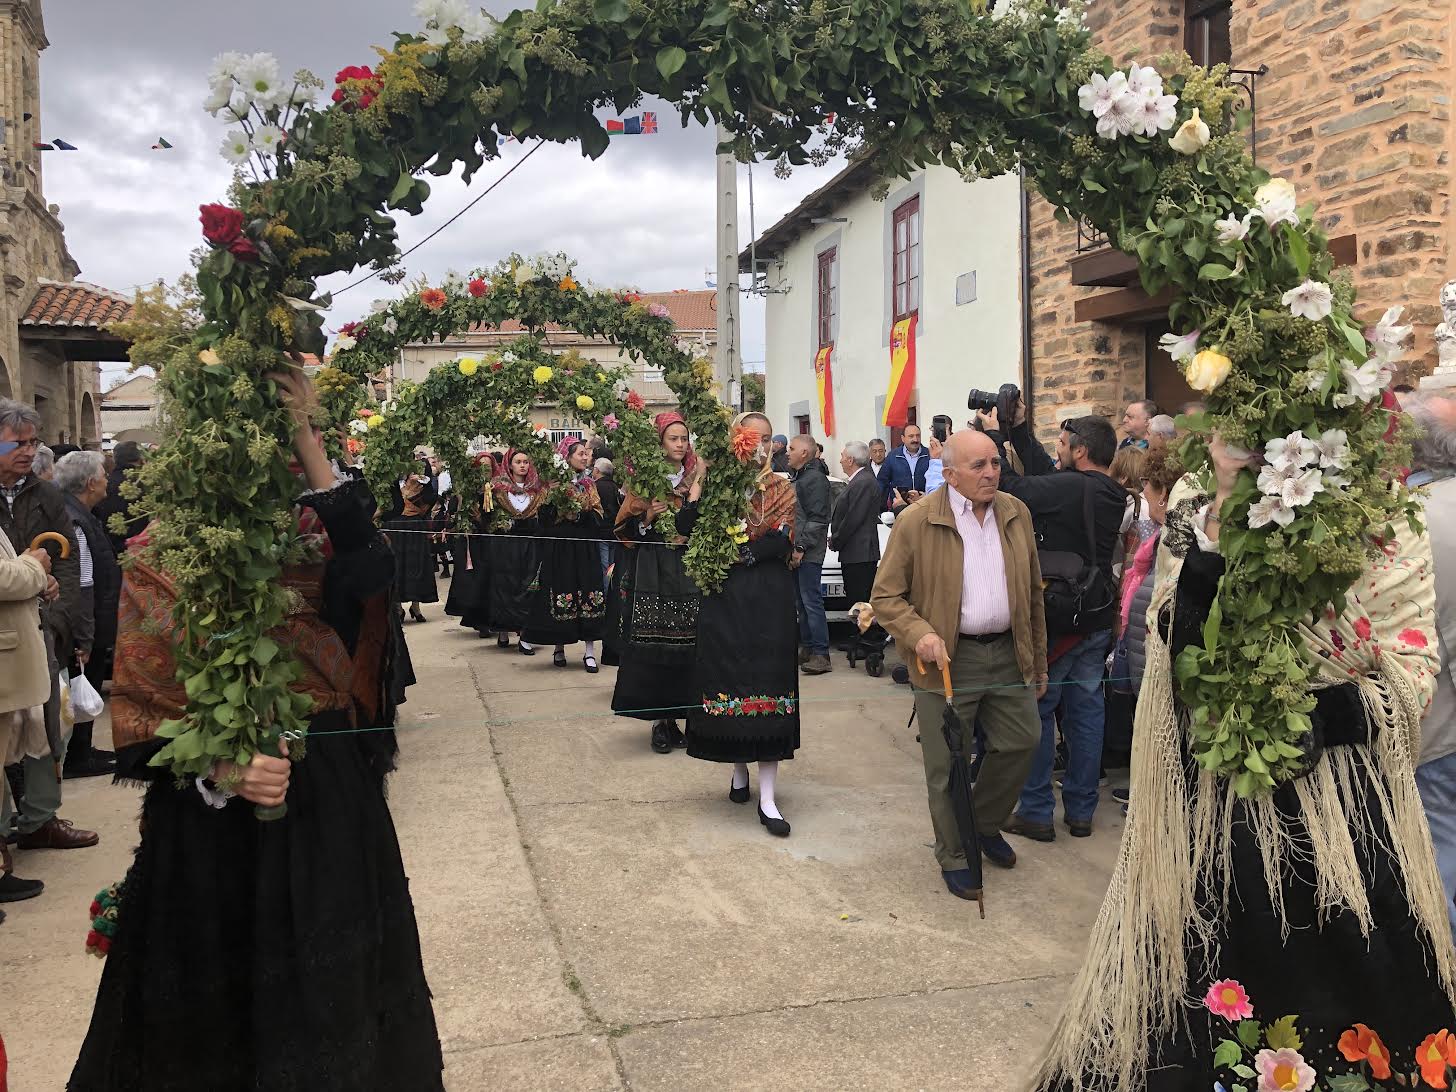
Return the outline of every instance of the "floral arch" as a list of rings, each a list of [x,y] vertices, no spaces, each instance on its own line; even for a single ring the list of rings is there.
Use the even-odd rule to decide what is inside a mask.
[[[630,107],[648,93],[677,104],[683,117],[725,125],[738,156],[776,158],[784,168],[865,145],[887,179],[933,162],[985,176],[1018,167],[1063,216],[1084,218],[1139,260],[1146,289],[1175,288],[1173,349],[1209,402],[1194,428],[1256,451],[1283,440],[1276,474],[1244,479],[1224,518],[1227,571],[1216,607],[1238,641],[1215,646],[1179,663],[1182,694],[1201,714],[1192,745],[1204,768],[1232,777],[1240,793],[1264,792],[1296,771],[1296,738],[1308,731],[1310,665],[1293,652],[1292,625],[1345,592],[1366,560],[1365,534],[1411,514],[1410,498],[1387,473],[1401,459],[1376,396],[1403,333],[1391,315],[1368,340],[1353,314],[1353,288],[1334,277],[1326,237],[1286,180],[1273,179],[1250,160],[1225,69],[1200,70],[1179,54],[1121,71],[1092,44],[1077,1],[1004,0],[990,13],[984,0],[559,0],[495,20],[459,0],[418,0],[424,25],[399,35],[373,65],[339,72],[326,109],[311,106],[320,82],[305,73],[285,80],[267,54],[219,58],[207,107],[237,121],[223,149],[241,166],[229,203],[203,209],[207,252],[196,273],[207,322],[160,374],[171,405],[169,440],[146,471],[162,562],[181,577],[179,667],[195,700],[163,733],[176,738],[158,759],[182,773],[202,771],[215,754],[248,754],[302,721],[288,703],[262,700],[286,686],[291,669],[263,635],[285,609],[274,578],[293,545],[286,512],[294,489],[283,454],[286,423],[263,376],[285,350],[322,350],[317,277],[371,263],[386,271],[397,258],[394,212],[418,213],[431,188],[424,176],[477,171],[505,137],[578,142],[587,157],[603,155],[610,141],[593,109]],[[725,429],[696,420],[701,446],[716,469],[707,496],[722,523],[739,503]],[[261,697],[244,708],[227,698],[242,682]],[[680,393],[706,390],[705,377],[679,372]],[[1185,452],[1196,470],[1207,458],[1197,438]]]

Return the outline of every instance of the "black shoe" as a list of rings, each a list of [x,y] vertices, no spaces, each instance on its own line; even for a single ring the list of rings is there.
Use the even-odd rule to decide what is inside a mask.
[[[114,752],[94,748],[90,755],[83,759],[73,762],[67,762],[63,769],[63,778],[68,779],[76,779],[89,777],[110,775],[114,773],[116,764]]]
[[[42,893],[45,885],[42,881],[17,878],[13,873],[7,872],[0,876],[0,903],[16,902],[36,897]]]
[[[942,870],[943,879],[948,891],[953,895],[959,898],[972,901],[979,901],[982,895],[982,890],[974,887],[970,884],[971,874],[969,869],[960,869],[956,870]]]
[[[583,660],[585,671],[590,674],[595,674],[599,672],[599,666],[595,655],[585,655]]]
[[[730,790],[729,797],[730,801],[739,804],[747,803],[750,798],[750,784],[747,780],[743,786],[739,787],[733,786],[730,781]]]
[[[422,622],[426,621],[424,614],[418,606],[412,606],[409,610],[409,617],[416,622]]]
[[[1066,819],[1065,823],[1071,835],[1071,836],[1081,838],[1090,837],[1092,833],[1092,820],[1078,820]]]
[[[773,818],[765,815],[760,804],[758,811],[760,821],[767,829],[769,833],[777,837],[788,837],[791,831],[791,825],[784,818]]]
[[[536,651],[534,647],[522,639],[518,644],[518,649],[521,654],[525,656],[534,656]]]
[[[672,727],[669,722],[659,721],[653,725],[651,735],[651,749],[660,754],[669,754],[673,749],[673,743],[671,735]]]
[[[509,633],[501,633],[497,635],[497,648],[506,649],[510,647],[510,637]]]
[[[553,665],[559,668],[563,668],[567,666],[567,659],[564,650],[558,649],[553,652]]]
[[[1033,823],[1025,820],[1018,815],[1014,815],[1001,827],[1004,832],[1027,838],[1035,841],[1047,843],[1055,841],[1056,836],[1054,826],[1050,824],[1043,824]]]
[[[1112,790],[1111,795],[1114,800],[1119,803],[1124,804],[1128,803],[1130,796],[1130,787],[1119,787]]]
[[[982,855],[996,865],[1003,868],[1014,868],[1017,858],[1014,850],[1001,834],[980,836],[980,847]]]
[[[682,730],[678,728],[675,722],[670,722],[670,733],[672,740],[672,744],[675,749],[685,749],[687,746],[687,741],[685,735]]]

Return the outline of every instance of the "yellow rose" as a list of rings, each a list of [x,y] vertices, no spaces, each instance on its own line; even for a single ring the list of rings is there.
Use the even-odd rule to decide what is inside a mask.
[[[533,379],[538,384],[544,384],[550,381],[554,375],[553,369],[547,366],[542,365],[537,367],[533,372]]]
[[[461,359],[458,363],[458,367],[461,374],[467,377],[473,376],[478,370],[480,363],[478,359],[471,357],[467,357]]]
[[[216,365],[221,363],[220,357],[215,350],[209,348],[201,351],[198,355],[199,361],[205,365]]]
[[[367,427],[372,430],[381,426],[384,422],[384,418],[382,414],[376,414],[367,419]]]
[[[1198,352],[1186,368],[1185,376],[1190,386],[1196,390],[1205,393],[1214,391],[1225,381],[1232,367],[1232,361],[1218,350],[1209,349]]]
[[[580,410],[589,411],[593,409],[595,404],[593,399],[587,395],[579,395],[576,399],[576,405]]]
[[[1190,119],[1184,122],[1170,142],[1170,146],[1180,154],[1189,155],[1195,154],[1209,143],[1211,136],[1209,127],[1201,118],[1200,110],[1195,108]]]

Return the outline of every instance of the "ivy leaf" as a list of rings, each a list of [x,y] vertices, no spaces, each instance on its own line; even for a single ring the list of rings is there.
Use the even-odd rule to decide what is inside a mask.
[[[1298,1051],[1302,1049],[1303,1043],[1296,1026],[1298,1017],[1294,1015],[1287,1015],[1266,1026],[1264,1030],[1265,1040],[1270,1049],[1277,1050],[1286,1048]]]
[[[630,9],[627,0],[593,0],[593,14],[596,20],[602,22],[623,22],[630,16]]]
[[[668,46],[658,51],[656,58],[656,65],[659,72],[665,79],[669,79],[679,71],[685,65],[687,54],[683,48],[676,46]]]
[[[1247,1018],[1239,1023],[1236,1030],[1238,1040],[1247,1048],[1251,1050],[1257,1046],[1260,1040],[1261,1028],[1257,1021]]]
[[[1214,1065],[1218,1068],[1229,1068],[1239,1063],[1243,1056],[1243,1049],[1237,1041],[1225,1039],[1218,1044],[1214,1056]]]

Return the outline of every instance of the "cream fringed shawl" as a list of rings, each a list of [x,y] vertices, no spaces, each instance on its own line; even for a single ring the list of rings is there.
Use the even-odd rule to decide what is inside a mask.
[[[1172,608],[1186,548],[1197,549],[1190,520],[1206,500],[1180,485],[1172,498],[1147,629],[1147,662],[1135,719],[1130,810],[1118,861],[1080,969],[1035,1076],[1034,1089],[1064,1083],[1073,1090],[1133,1092],[1143,1089],[1151,1043],[1175,1030],[1203,983],[1189,978],[1217,968],[1220,917],[1233,896],[1230,830],[1236,816],[1250,825],[1262,855],[1265,878],[1274,907],[1282,908],[1281,882],[1290,859],[1312,860],[1316,876],[1315,905],[1323,911],[1349,909],[1368,936],[1373,923],[1366,887],[1357,864],[1355,841],[1372,837],[1365,798],[1353,791],[1356,760],[1368,768],[1391,844],[1382,847],[1394,857],[1416,923],[1432,952],[1433,968],[1449,994],[1456,994],[1456,962],[1445,899],[1413,773],[1420,750],[1420,716],[1433,694],[1440,659],[1434,632],[1434,574],[1429,537],[1404,529],[1391,554],[1368,570],[1349,592],[1343,614],[1328,609],[1317,625],[1302,625],[1298,634],[1322,665],[1316,685],[1357,684],[1376,735],[1372,744],[1327,749],[1295,789],[1307,834],[1291,830],[1268,795],[1238,808],[1228,783],[1200,770],[1190,783],[1183,765],[1179,734],[1186,729],[1175,701],[1171,653],[1157,619]]]

